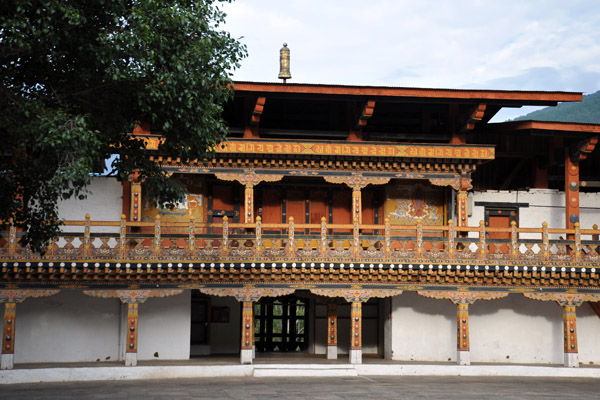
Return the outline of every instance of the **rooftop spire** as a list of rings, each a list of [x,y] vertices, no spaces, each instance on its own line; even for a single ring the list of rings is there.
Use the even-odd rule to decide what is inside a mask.
[[[283,80],[285,84],[287,79],[291,79],[290,66],[290,51],[287,47],[287,43],[283,43],[283,47],[280,50],[280,70],[278,78]]]

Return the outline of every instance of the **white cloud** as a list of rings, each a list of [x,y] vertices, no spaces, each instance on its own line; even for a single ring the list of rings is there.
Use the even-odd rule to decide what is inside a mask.
[[[292,82],[463,88],[484,88],[488,85],[504,84],[506,89],[569,90],[592,92],[600,89],[600,29],[596,26],[600,20],[600,3],[595,1],[529,0],[484,1],[480,0],[430,0],[410,1],[372,0],[368,2],[352,0],[315,1],[238,0],[224,7],[228,15],[226,28],[235,36],[244,36],[243,42],[248,46],[249,56],[233,77],[238,80],[277,81],[279,52],[284,40],[291,49]],[[526,79],[533,79],[532,70],[536,73],[534,81],[543,87],[531,88]]]

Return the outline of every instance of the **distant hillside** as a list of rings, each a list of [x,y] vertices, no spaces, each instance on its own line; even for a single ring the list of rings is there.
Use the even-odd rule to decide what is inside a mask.
[[[520,117],[513,120],[526,120],[549,121],[572,122],[589,123],[600,124],[600,90],[592,94],[583,96],[583,101],[574,103],[561,103],[555,107],[549,107],[535,111]]]

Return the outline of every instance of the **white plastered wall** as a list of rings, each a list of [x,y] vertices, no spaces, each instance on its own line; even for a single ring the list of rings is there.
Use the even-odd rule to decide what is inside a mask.
[[[127,307],[121,305],[120,299],[110,298],[100,298],[84,295],[81,290],[65,290],[53,296],[27,299],[16,306],[15,363],[116,361],[123,358],[124,340]],[[185,291],[181,295],[163,298],[151,298],[139,306],[138,335],[138,356],[139,360],[150,359],[188,359],[190,346],[190,291]],[[2,320],[0,320],[0,331],[2,328]]]
[[[521,294],[511,294],[506,298],[494,300],[479,300],[469,307],[471,362],[504,363],[563,364],[563,343],[562,310],[555,302],[545,302],[527,299]],[[440,362],[456,360],[456,306],[447,300],[436,300],[423,297],[413,292],[407,292],[392,299],[392,335],[391,339],[392,359],[406,361],[435,361]],[[600,319],[588,304],[583,304],[577,311],[579,359],[582,364],[600,364],[600,349],[597,345],[597,336],[600,331]]]
[[[392,359],[407,361],[454,361],[456,357],[456,307],[448,300],[436,300],[420,296],[415,292],[407,292],[401,295],[393,297],[391,303],[391,328],[392,334],[391,343]]]
[[[149,298],[143,303],[139,305],[138,334],[138,359],[142,360],[153,359],[188,359],[190,354],[191,290],[185,290],[182,294],[161,298]]]
[[[87,188],[89,192],[86,199],[82,200],[75,198],[61,201],[58,205],[60,219],[71,220],[84,220],[86,212],[90,214],[92,220],[114,221],[119,220],[122,213],[122,184],[116,178],[108,177],[93,177],[90,184]]]
[[[527,191],[497,191],[475,192],[471,193],[469,203],[473,204],[468,221],[469,226],[479,226],[479,222],[484,220],[485,206],[474,206],[475,202],[502,203],[527,203],[528,207],[519,208],[518,219],[518,227],[541,228],[543,222],[547,222],[550,228],[564,229],[565,225],[565,216],[564,209],[565,205],[564,192],[551,189],[531,189]],[[600,225],[600,193],[580,193],[580,220],[582,229],[591,229],[594,224]]]
[[[119,356],[120,300],[90,297],[77,290],[63,290],[54,296],[37,298],[29,298],[16,306],[15,363],[44,362],[73,362],[117,360]]]

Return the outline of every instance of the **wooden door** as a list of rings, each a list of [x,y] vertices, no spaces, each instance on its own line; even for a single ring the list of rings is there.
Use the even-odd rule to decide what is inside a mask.
[[[352,194],[350,189],[346,190],[339,190],[332,190],[332,224],[352,224]],[[333,232],[336,233],[342,233],[347,234],[353,232],[350,230],[340,230],[338,229]]]
[[[309,224],[321,224],[322,217],[328,218],[328,192],[324,190],[310,190],[310,217]],[[311,233],[319,233],[321,228],[314,228],[316,229],[311,229]]]
[[[290,217],[293,217],[296,224],[301,224],[305,223],[306,205],[305,206],[304,190],[288,190],[286,194],[286,223],[290,222],[289,221]]]

